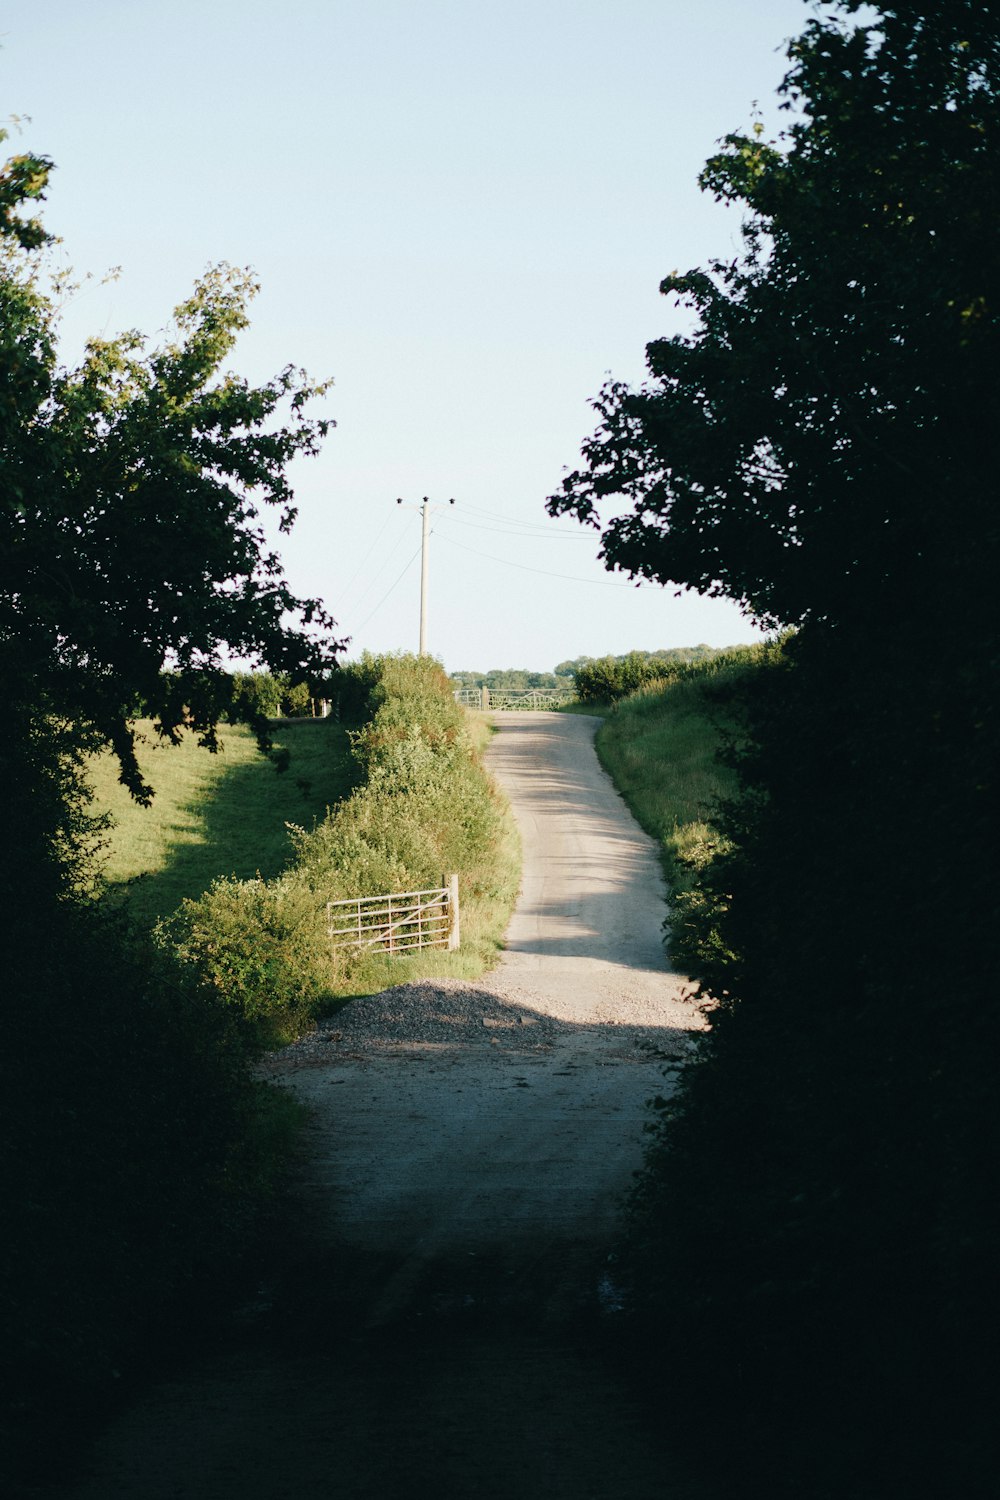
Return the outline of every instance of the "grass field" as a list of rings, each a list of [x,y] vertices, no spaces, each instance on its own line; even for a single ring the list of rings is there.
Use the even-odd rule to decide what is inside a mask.
[[[185,896],[198,897],[218,875],[273,877],[283,868],[291,852],[285,825],[288,821],[308,828],[352,788],[353,768],[345,729],[330,718],[280,726],[275,743],[291,752],[288,770],[281,773],[258,750],[253,735],[243,726],[225,727],[218,755],[209,754],[188,734],[177,748],[158,738],[147,721],[136,726],[145,738],[139,749],[140,764],[156,795],[148,810],[135,804],[117,780],[117,765],[109,752],[95,759],[90,769],[97,811],[110,813],[116,823],[106,843],[105,878],[113,892],[127,891],[130,909],[137,923],[148,925],[173,911]]]

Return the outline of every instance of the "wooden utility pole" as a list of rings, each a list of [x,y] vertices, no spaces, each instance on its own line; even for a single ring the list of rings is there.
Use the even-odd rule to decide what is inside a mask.
[[[428,568],[429,508],[428,497],[424,496],[422,503],[422,536],[421,559],[420,608],[419,635],[419,655],[426,655],[427,610]]]
[[[424,496],[420,506],[422,521],[421,564],[419,640],[419,656],[427,655],[427,608],[428,594],[429,520],[432,507],[427,496]],[[401,497],[396,499],[399,506],[405,503]],[[455,501],[452,497],[447,504],[454,505]]]

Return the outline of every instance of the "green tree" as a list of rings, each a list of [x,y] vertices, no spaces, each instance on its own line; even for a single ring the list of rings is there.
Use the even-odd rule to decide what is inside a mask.
[[[39,270],[19,252],[9,257],[0,290],[6,325],[16,337],[4,374],[17,383],[15,429],[4,457],[8,479],[3,512],[0,649],[12,645],[5,667],[33,685],[34,694],[115,748],[129,789],[142,800],[150,794],[139,774],[128,724],[138,694],[165,736],[188,724],[211,747],[228,692],[222,653],[249,658],[298,680],[324,670],[330,659],[319,638],[333,624],[317,600],[296,598],[284,578],[279,557],[267,544],[261,514],[271,508],[285,533],[296,515],[286,469],[295,455],[314,453],[331,423],[305,415],[304,407],[324,390],[290,367],[261,387],[223,371],[256,287],[251,274],[224,266],[208,273],[175,314],[173,336],[163,348],[150,350],[138,333],[91,341],[81,367],[65,372],[54,365],[54,310],[39,289]]]
[[[586,656],[581,656],[574,659],[564,661],[557,664],[554,669],[554,674],[558,677],[567,677],[572,678],[580,668],[592,659]]]
[[[635,1267],[647,1317],[661,1318],[678,1376],[720,1420],[781,1456],[767,1493],[989,1494],[994,1421],[988,1398],[998,1230],[993,1164],[1000,1152],[991,1059],[998,1044],[991,935],[1000,922],[993,874],[1000,652],[994,598],[999,546],[992,439],[1000,414],[997,284],[1000,260],[1000,38],[994,8],[967,0],[866,5],[824,5],[793,44],[782,96],[790,121],[777,142],[759,127],[728,137],[701,177],[704,188],[745,211],[742,253],[662,283],[696,312],[695,332],[648,345],[649,382],[637,391],[612,381],[595,401],[601,423],[549,508],[599,527],[608,566],[735,599],[761,621],[797,627],[793,641],[762,668],[747,704],[748,743],[739,753],[745,791],[722,819],[729,847],[704,876],[704,911],[718,927],[700,976],[717,999],[710,1030],[652,1149],[635,1234]]]
[[[666,278],[661,290],[694,308],[697,331],[648,345],[651,384],[637,391],[612,381],[594,402],[602,422],[584,449],[585,466],[567,477],[549,507],[597,525],[604,500],[623,496],[631,507],[604,526],[600,547],[610,567],[735,598],[762,619],[785,624],[854,618],[859,610],[884,610],[885,589],[909,615],[954,602],[987,580],[995,558],[977,540],[994,534],[993,458],[982,438],[997,422],[996,315],[992,287],[997,258],[997,34],[990,8],[964,3],[886,5],[870,24],[849,26],[835,15],[811,21],[790,51],[792,67],[781,92],[796,115],[780,143],[766,142],[759,122],[749,134],[730,136],[701,176],[706,190],[745,209],[742,256]],[[861,6],[847,0],[832,10],[856,12]]]

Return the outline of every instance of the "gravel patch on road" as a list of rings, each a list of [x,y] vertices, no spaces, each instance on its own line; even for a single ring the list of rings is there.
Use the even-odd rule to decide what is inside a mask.
[[[486,989],[460,981],[439,980],[398,986],[376,994],[354,1000],[334,1017],[319,1023],[316,1030],[267,1060],[303,1063],[310,1060],[332,1061],[333,1057],[414,1044],[461,1045],[488,1045],[500,1033],[523,1033],[531,1045],[551,1044],[560,1026],[553,1019],[510,1004]]]
[[[682,1057],[689,1046],[685,1033],[661,1026],[636,1025],[636,1013],[627,1013],[616,1023],[574,1022],[556,1018],[530,1003],[535,997],[522,985],[514,985],[497,975],[479,985],[445,979],[402,985],[356,1000],[295,1043],[264,1059],[266,1073],[351,1059],[397,1050],[499,1047],[521,1051],[547,1051],[568,1037],[599,1037],[619,1055],[624,1051],[648,1057],[651,1049],[665,1056]]]

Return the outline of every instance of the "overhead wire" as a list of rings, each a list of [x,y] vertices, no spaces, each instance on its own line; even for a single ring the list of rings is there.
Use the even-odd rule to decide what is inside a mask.
[[[500,524],[496,526],[455,514],[453,510],[448,512],[448,522],[463,525],[470,528],[518,538],[539,538],[586,541],[591,540],[585,531],[575,534],[560,533],[550,526],[540,523],[522,521],[478,505],[462,501],[461,506],[464,511],[469,509]],[[357,610],[384,574],[405,538],[405,528],[400,533],[379,564],[367,578],[360,592],[350,607]],[[345,588],[340,593],[338,606],[343,612],[346,601],[390,523],[391,515],[385,519]]]
[[[573,537],[558,533],[543,523],[522,522],[480,506],[462,502],[462,509],[470,509],[491,520],[503,523],[496,526],[458,516],[453,511],[448,513],[448,522],[517,539],[544,535],[547,539],[574,540],[590,540],[585,532]],[[595,579],[565,574],[520,563],[477,549],[455,539],[435,526],[430,531],[454,547],[503,566],[550,578],[602,587],[638,589],[649,581],[626,583],[608,579]],[[356,629],[363,630],[378,612],[405,576],[423,549],[419,545],[394,581]],[[386,568],[406,535],[402,529],[396,540],[366,584],[355,603],[356,609]],[[387,516],[344,591],[345,596],[353,586],[385,532],[389,523]]]
[[[463,511],[467,510],[483,516],[492,521],[498,521],[550,535],[554,534],[551,524],[539,522],[526,521],[476,504],[476,503],[462,500],[461,507]]]
[[[543,528],[541,533],[535,531],[529,522],[522,527],[519,523],[514,523],[510,526],[502,525],[492,525],[477,521],[467,520],[457,514],[448,513],[448,523],[462,525],[472,528],[515,537],[537,537],[540,541],[543,535],[550,540],[568,540],[590,542],[593,538],[585,533],[562,533]]]
[[[361,602],[366,598],[382,576],[405,540],[409,528],[404,525],[399,531],[395,540],[367,580],[353,604],[354,609],[360,608]]]
[[[490,553],[486,553],[470,547],[442,533],[442,539],[451,545],[488,560],[509,567],[543,576],[598,586],[635,589],[645,587],[645,582],[631,583],[620,583],[613,580],[591,579],[558,573],[513,562]]]
[[[377,533],[348,582],[339,594],[342,601],[349,594],[387,528],[391,519],[391,513],[388,513]]]
[[[370,621],[390,596],[420,554],[422,547],[418,547],[394,582],[362,623],[355,628],[360,631],[365,628]]]

